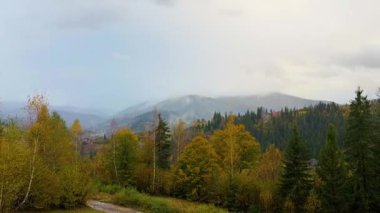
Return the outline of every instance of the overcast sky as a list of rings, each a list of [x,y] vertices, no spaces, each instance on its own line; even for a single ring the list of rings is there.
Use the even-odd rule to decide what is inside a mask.
[[[354,96],[354,90],[360,85],[372,98],[380,84],[380,1],[375,0],[235,0],[15,0],[0,2],[0,101],[25,101],[27,96],[42,92],[48,95],[50,104],[100,108],[121,109],[143,101],[190,94],[214,96],[260,94],[276,91],[307,98],[329,100],[346,103]]]

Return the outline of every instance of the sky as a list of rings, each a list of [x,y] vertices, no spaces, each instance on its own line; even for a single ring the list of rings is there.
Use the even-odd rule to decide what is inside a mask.
[[[196,94],[214,97],[221,96],[261,94],[279,92],[312,99],[327,100],[346,103],[353,98],[356,87],[361,86],[372,99],[380,85],[380,1],[373,0],[195,0],[16,0],[0,2],[0,101],[25,101],[27,96],[42,93],[46,95],[51,104],[119,110],[141,102],[191,94]]]

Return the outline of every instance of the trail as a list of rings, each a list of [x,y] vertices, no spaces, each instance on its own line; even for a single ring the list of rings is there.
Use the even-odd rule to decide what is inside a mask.
[[[123,207],[108,203],[106,203],[94,200],[90,200],[85,204],[90,207],[96,210],[101,211],[107,213],[142,213],[138,211],[133,209]]]

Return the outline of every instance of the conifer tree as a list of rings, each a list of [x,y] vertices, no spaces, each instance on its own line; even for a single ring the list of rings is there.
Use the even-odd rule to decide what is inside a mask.
[[[317,173],[322,182],[322,185],[320,189],[319,196],[322,203],[322,209],[326,212],[344,212],[345,202],[345,192],[346,180],[347,176],[342,151],[338,148],[336,140],[336,131],[334,126],[330,123],[326,143],[323,147],[320,154],[320,158],[317,169]]]
[[[156,144],[157,162],[157,166],[162,169],[168,169],[170,166],[170,160],[171,150],[170,131],[168,125],[163,119],[159,113],[158,116],[158,125],[155,132],[156,136],[155,139],[156,141],[155,146]]]
[[[374,181],[372,177],[374,176],[373,171],[373,167],[374,160],[371,148],[371,143],[373,131],[372,129],[370,109],[370,104],[366,96],[363,96],[363,90],[358,88],[355,99],[350,103],[350,111],[348,119],[347,137],[346,144],[347,162],[348,162],[351,175],[349,181],[349,189],[352,191],[348,194],[352,195],[350,199],[351,203],[350,211],[359,212],[369,212],[373,199],[375,193],[372,185]]]
[[[303,207],[305,203],[311,187],[311,177],[310,172],[308,152],[304,144],[301,140],[296,125],[294,125],[292,132],[293,134],[288,146],[285,154],[284,167],[284,172],[281,178],[280,183],[280,195],[283,199],[291,203],[294,207],[295,212],[303,212]]]
[[[374,135],[374,143],[373,147],[375,156],[374,173],[375,174],[377,174],[375,177],[374,184],[375,193],[373,206],[371,207],[374,209],[380,209],[380,175],[379,176],[378,174],[380,174],[380,88],[379,87],[377,94],[378,98],[375,102],[374,119],[374,125],[373,129],[375,134]]]

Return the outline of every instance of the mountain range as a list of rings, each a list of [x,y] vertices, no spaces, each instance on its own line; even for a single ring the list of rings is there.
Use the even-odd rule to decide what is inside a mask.
[[[57,111],[69,125],[77,118],[81,120],[82,125],[87,129],[108,131],[111,120],[115,120],[118,126],[127,126],[137,131],[143,130],[153,119],[153,115],[157,110],[169,123],[173,123],[181,119],[188,123],[197,119],[210,119],[214,112],[229,113],[243,113],[248,110],[255,110],[259,107],[263,107],[269,110],[277,111],[284,107],[293,108],[300,108],[316,104],[322,101],[306,99],[279,93],[271,93],[264,95],[236,96],[228,96],[215,98],[196,95],[190,95],[172,98],[156,102],[145,102],[125,109],[113,115],[110,115],[101,110],[83,109],[73,107],[51,106],[51,111]],[[26,112],[23,105],[18,103],[0,103],[0,117],[11,117],[26,118]]]
[[[86,128],[92,128],[103,122],[108,119],[110,115],[108,111],[104,110],[94,109],[84,109],[76,107],[68,106],[48,106],[51,112],[55,111],[59,113],[61,117],[65,120],[67,125],[71,125],[75,119],[80,119],[81,123]],[[22,122],[27,118],[26,103],[18,102],[0,102],[0,119],[6,119],[10,118],[15,119]]]
[[[277,111],[284,107],[293,108],[300,108],[317,104],[322,101],[306,99],[279,93],[271,93],[264,95],[236,96],[230,96],[214,98],[196,95],[190,95],[168,99],[155,103],[143,103],[128,108],[114,115],[113,117],[119,126],[127,126],[137,131],[140,131],[144,129],[146,124],[152,121],[155,111],[160,112],[164,118],[171,123],[173,123],[181,119],[188,123],[197,119],[211,119],[214,113],[214,112],[229,113],[243,113],[249,110],[255,110],[259,107],[263,107],[269,110]],[[107,125],[102,124],[103,128]]]

